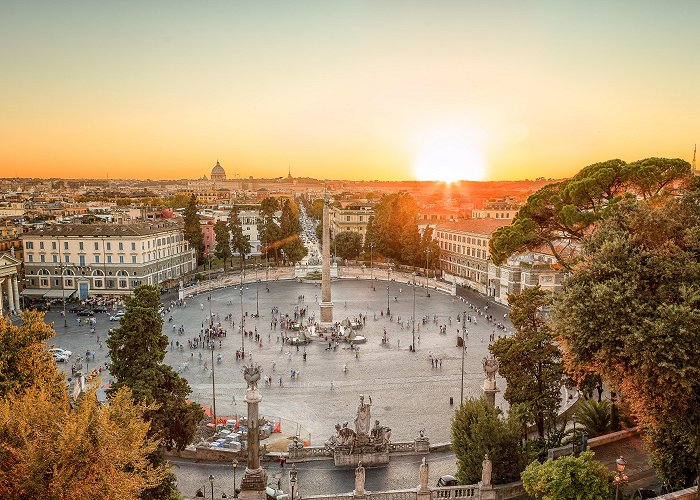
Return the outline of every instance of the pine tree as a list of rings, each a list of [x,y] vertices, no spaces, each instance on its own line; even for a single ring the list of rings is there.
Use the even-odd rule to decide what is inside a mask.
[[[232,255],[230,243],[230,235],[228,227],[226,223],[222,221],[217,221],[214,226],[215,238],[216,242],[215,253],[216,257],[223,260],[224,267],[224,271],[226,271],[226,260],[231,258]]]
[[[231,236],[231,247],[239,254],[241,261],[241,269],[243,269],[244,261],[247,254],[249,254],[251,250],[251,246],[248,240],[243,233],[242,223],[241,223],[239,211],[237,207],[233,207],[229,214],[228,222],[228,226]]]

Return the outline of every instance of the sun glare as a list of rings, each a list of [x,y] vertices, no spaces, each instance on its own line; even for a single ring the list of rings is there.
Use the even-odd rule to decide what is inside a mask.
[[[481,153],[462,130],[442,130],[427,136],[420,144],[414,162],[414,174],[417,180],[425,181],[434,180],[449,183],[461,180],[482,180],[485,175],[485,164]]]

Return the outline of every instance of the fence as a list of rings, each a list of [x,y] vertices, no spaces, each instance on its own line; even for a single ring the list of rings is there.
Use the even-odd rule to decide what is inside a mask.
[[[481,497],[479,485],[465,485],[467,486],[459,485],[461,486],[440,487],[431,489],[431,500],[457,499],[466,498],[478,499]]]

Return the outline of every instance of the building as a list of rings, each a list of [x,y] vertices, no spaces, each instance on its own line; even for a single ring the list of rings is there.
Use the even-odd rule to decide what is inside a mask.
[[[226,173],[224,169],[220,164],[217,159],[216,165],[212,168],[210,177],[211,181],[215,182],[219,182],[226,181]]]
[[[440,267],[446,280],[464,286],[474,289],[485,295],[488,291],[489,249],[489,242],[492,235],[497,229],[509,224],[509,220],[484,218],[442,223],[438,224],[433,234],[433,238],[437,240],[440,247]]]
[[[505,263],[499,266],[490,262],[488,272],[488,287],[487,294],[497,302],[508,306],[507,294],[512,293],[518,293],[528,288],[539,286],[545,291],[554,292],[560,289],[565,277],[563,268],[557,261],[550,249],[545,245],[534,250],[510,256]],[[556,251],[566,257],[570,257],[575,250],[570,247],[563,247],[559,246]]]
[[[476,209],[472,210],[472,218],[481,218],[504,219],[509,221],[513,219],[519,210],[520,205],[514,197],[505,197],[503,198],[493,199],[484,203],[484,207],[481,209]]]
[[[362,237],[363,243],[367,229],[367,225],[369,221],[370,217],[374,215],[372,204],[362,203],[352,203],[344,207],[330,207],[330,229],[331,237],[334,238],[339,232],[348,231],[359,233]]]
[[[135,287],[141,285],[156,285],[180,278],[196,269],[196,255],[184,238],[182,221],[158,220],[160,221],[126,224],[77,224],[55,225],[33,230],[22,235],[24,251],[25,285],[24,295],[51,298],[69,297],[76,294],[82,301],[91,295],[120,295],[132,293]]]
[[[11,314],[20,312],[19,271],[21,261],[10,254],[5,253],[0,255],[0,317],[7,313]]]

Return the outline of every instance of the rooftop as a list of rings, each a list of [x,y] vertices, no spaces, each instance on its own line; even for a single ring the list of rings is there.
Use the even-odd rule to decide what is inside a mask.
[[[506,226],[510,224],[510,220],[504,219],[496,219],[485,218],[481,219],[468,219],[460,221],[450,222],[442,222],[437,225],[437,230],[456,232],[474,233],[478,234],[489,235],[491,234],[501,227]]]
[[[34,229],[26,233],[25,236],[141,236],[160,233],[183,227],[183,222],[162,219],[156,221],[139,223],[119,224],[108,224],[104,223],[96,224],[55,224],[39,229]]]

